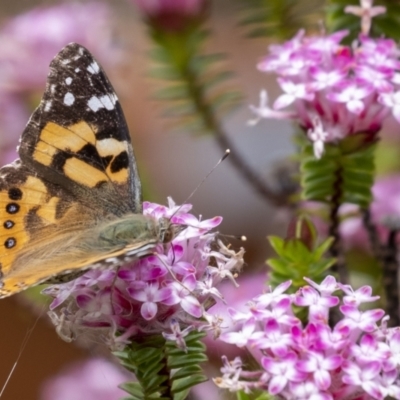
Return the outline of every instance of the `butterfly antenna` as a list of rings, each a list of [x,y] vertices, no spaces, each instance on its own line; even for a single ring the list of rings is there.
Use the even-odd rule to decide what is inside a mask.
[[[208,178],[214,171],[230,154],[230,149],[226,149],[225,153],[224,154],[220,159],[214,166],[200,182],[196,187],[185,200],[183,203],[184,204],[188,202],[193,196],[196,192]]]
[[[225,153],[224,154],[213,167],[200,182],[194,189],[190,194],[181,204],[182,204],[173,214],[170,218],[171,218],[178,213],[182,206],[188,202],[208,178],[214,171],[230,154],[230,149],[226,149]]]
[[[219,233],[219,236],[224,238],[228,238],[238,240],[242,242],[243,242],[247,241],[247,237],[243,235],[231,235],[223,234]]]
[[[0,398],[1,398],[13,374],[20,359],[25,348],[40,318],[42,317],[45,306],[43,306],[42,310],[37,317],[32,327],[28,329],[23,340],[16,360],[12,367],[6,380],[0,392]]]

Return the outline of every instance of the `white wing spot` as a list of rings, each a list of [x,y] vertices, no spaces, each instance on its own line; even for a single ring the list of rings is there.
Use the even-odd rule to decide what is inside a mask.
[[[70,106],[74,103],[75,99],[74,95],[72,93],[68,92],[67,92],[64,97],[64,104],[68,106]]]
[[[52,94],[54,94],[56,85],[53,84],[50,86],[50,90]]]
[[[116,100],[116,96],[113,96],[113,94],[109,95],[105,95],[100,97],[93,96],[87,103],[89,107],[92,111],[97,112],[99,109],[104,108],[108,110],[113,110]]]
[[[72,83],[73,79],[70,77],[68,77],[65,79],[65,83],[68,85],[70,85]]]
[[[75,72],[79,72],[80,70],[80,68],[75,68]]]
[[[100,100],[104,106],[107,110],[113,110],[114,108],[114,104],[111,97],[109,95],[105,95],[101,97],[100,96]]]
[[[79,47],[78,51],[80,55],[83,55],[84,51],[82,47]]]
[[[104,107],[102,103],[98,97],[94,96],[90,98],[87,104],[88,104],[89,108],[94,112],[97,112],[99,109]]]
[[[69,59],[64,59],[60,61],[62,62],[61,63],[65,65],[70,63],[71,60]]]
[[[45,103],[44,111],[46,112],[50,110],[51,109],[52,101],[50,100]]]
[[[96,61],[93,61],[87,68],[88,71],[92,74],[97,74],[100,70],[100,68]]]

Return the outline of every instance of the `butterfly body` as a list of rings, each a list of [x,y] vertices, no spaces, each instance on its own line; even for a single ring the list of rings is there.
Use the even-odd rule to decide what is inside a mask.
[[[127,253],[137,257],[149,253],[157,244],[173,237],[173,228],[169,222],[142,215],[141,188],[132,147],[126,122],[116,94],[102,69],[89,52],[80,45],[72,43],[64,48],[51,63],[45,92],[39,107],[35,110],[22,135],[19,148],[20,160],[0,169],[0,291],[0,298],[10,295],[28,287],[61,275],[78,273],[94,263]]]

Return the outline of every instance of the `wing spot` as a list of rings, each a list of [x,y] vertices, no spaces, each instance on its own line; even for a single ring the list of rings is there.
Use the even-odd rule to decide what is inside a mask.
[[[16,214],[20,210],[20,206],[18,204],[14,203],[9,203],[8,205],[7,203],[6,209],[7,213],[12,214]]]
[[[65,79],[65,83],[68,85],[70,85],[72,83],[73,79],[70,77],[68,77]]]
[[[76,73],[80,71],[80,68],[75,68],[75,71]]]
[[[87,104],[92,111],[97,112],[101,107],[102,109],[103,105],[99,99],[98,97],[94,96],[90,98]]]
[[[100,70],[100,68],[97,62],[95,61],[93,61],[87,68],[88,71],[92,74],[97,74]]]
[[[4,222],[3,225],[5,229],[10,229],[16,224],[13,221],[9,220],[8,220]]]
[[[8,192],[8,196],[10,200],[15,200],[15,201],[23,199],[22,198],[23,194],[21,190],[21,189],[14,187],[15,188],[10,188]]]
[[[4,246],[8,249],[15,247],[16,243],[16,239],[12,237],[8,238],[4,243]]]
[[[113,93],[109,95],[105,95],[100,97],[92,96],[87,103],[90,109],[95,112],[102,108],[106,108],[109,111],[114,109],[114,106],[116,101],[116,97]]]
[[[73,94],[69,92],[67,92],[64,97],[64,104],[68,106],[70,106],[75,102],[75,98]]]
[[[52,101],[50,100],[45,103],[44,111],[46,112],[50,110],[52,105]]]

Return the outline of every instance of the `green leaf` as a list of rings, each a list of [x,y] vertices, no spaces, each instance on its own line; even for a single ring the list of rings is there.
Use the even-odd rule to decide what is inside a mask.
[[[204,382],[208,380],[204,375],[193,375],[187,377],[178,379],[174,379],[172,386],[172,393],[179,392],[190,388],[196,385]]]
[[[321,201],[326,203],[330,203],[333,197],[340,193],[340,203],[349,202],[358,205],[363,208],[367,208],[372,200],[372,188],[375,170],[374,163],[374,155],[376,144],[366,142],[366,134],[360,133],[340,141],[337,145],[328,143],[325,147],[325,153],[320,160],[312,157],[312,144],[308,142],[304,144],[300,155],[302,196],[306,200]]]
[[[172,368],[179,368],[184,367],[188,365],[196,365],[196,364],[204,362],[208,360],[207,356],[203,354],[188,354],[188,355],[176,357],[172,357],[168,358],[168,365]]]

